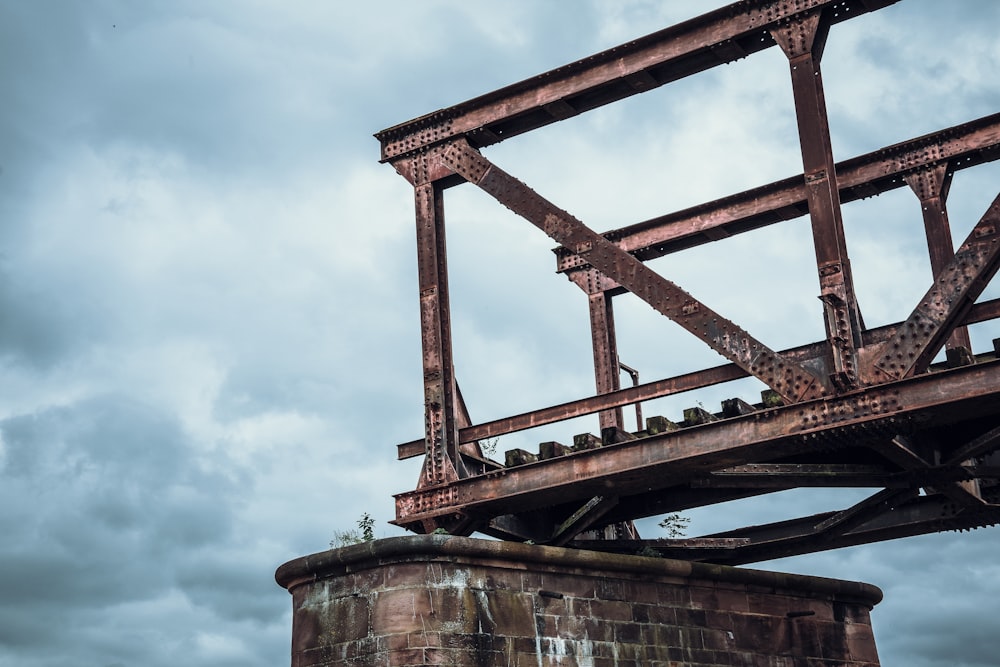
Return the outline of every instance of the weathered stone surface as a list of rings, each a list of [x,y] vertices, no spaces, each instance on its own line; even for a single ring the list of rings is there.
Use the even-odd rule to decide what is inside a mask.
[[[573,448],[575,451],[579,451],[601,447],[603,444],[602,440],[598,437],[590,433],[584,433],[575,435]]]
[[[868,613],[881,597],[879,589],[865,584],[661,559],[636,557],[446,536],[417,536],[388,539],[329,551],[293,560],[278,569],[276,578],[293,596],[292,667],[456,665],[474,667],[542,666],[614,667],[622,664],[754,667],[844,666],[877,667],[878,659]]]
[[[681,426],[663,416],[655,416],[646,418],[646,432],[651,435],[678,430]]]
[[[519,448],[506,451],[505,454],[505,463],[506,467],[513,467],[535,462],[539,460],[538,455]]]
[[[539,444],[539,458],[543,460],[551,459],[571,453],[575,450],[571,448],[554,441],[546,441]]]

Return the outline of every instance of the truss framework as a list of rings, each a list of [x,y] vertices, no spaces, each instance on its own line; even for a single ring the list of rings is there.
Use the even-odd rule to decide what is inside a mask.
[[[1000,113],[841,162],[833,160],[820,64],[831,25],[894,4],[895,0],[745,0],[462,104],[379,132],[383,159],[412,184],[415,195],[425,410],[425,437],[399,446],[399,457],[425,456],[416,490],[396,495],[397,524],[418,532],[484,533],[503,538],[627,551],[651,547],[671,556],[727,563],[740,563],[943,530],[973,528],[1000,522],[1000,347],[974,355],[966,325],[1000,317],[1000,300],[976,302],[1000,265],[1000,195],[954,251],[946,200],[954,173],[1000,158]],[[600,234],[486,158],[480,149],[541,127],[777,45],[788,59],[803,166],[801,175]],[[455,377],[452,349],[443,192],[463,182],[479,188],[558,242],[555,267],[585,292],[591,319],[596,396],[481,424],[472,424]],[[790,350],[776,351],[644,263],[653,258],[806,215],[810,218],[826,339]],[[905,322],[867,329],[857,303],[840,204],[909,185],[921,208],[934,279]],[[683,540],[639,540],[632,519],[800,487],[866,487],[874,493],[851,507],[790,521]],[[636,372],[619,364],[612,297],[631,292],[729,360],[730,364],[639,385]],[[630,433],[624,427],[623,408],[656,398],[751,376],[769,386],[758,405],[731,398],[716,415],[693,407],[681,423],[649,416],[642,431]],[[596,412],[602,435],[576,435],[572,446],[543,442],[537,452],[510,450],[502,464],[483,456],[479,440]],[[635,386],[622,389],[620,370],[629,370]],[[931,365],[941,348],[946,350],[947,363]]]

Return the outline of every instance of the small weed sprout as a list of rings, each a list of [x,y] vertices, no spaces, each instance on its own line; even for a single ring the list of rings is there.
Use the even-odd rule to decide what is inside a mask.
[[[366,512],[357,520],[355,529],[334,531],[333,538],[329,544],[331,548],[336,548],[373,541],[375,539],[374,534],[374,519]]]
[[[374,541],[374,519],[366,512],[358,519],[357,524],[358,529],[364,542]]]
[[[677,538],[684,537],[691,519],[677,513],[673,513],[665,516],[658,525],[666,530],[668,538]]]
[[[487,458],[492,458],[496,453],[499,441],[499,437],[495,437],[479,441],[478,443],[483,455]]]

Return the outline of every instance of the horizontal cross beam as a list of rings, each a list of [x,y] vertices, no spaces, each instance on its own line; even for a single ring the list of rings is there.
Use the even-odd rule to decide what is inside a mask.
[[[995,504],[1000,498],[1000,487],[991,487],[984,492],[989,503],[977,508],[957,512],[952,500],[942,493],[896,500],[891,511],[876,513],[840,535],[816,535],[816,526],[840,514],[832,512],[771,524],[749,527],[706,536],[705,539],[747,539],[749,544],[734,549],[731,553],[706,556],[705,561],[734,565],[852,546],[948,530],[968,530],[1000,523],[1000,509]]]
[[[976,484],[968,484],[974,481],[969,479],[965,470],[956,463],[951,466],[936,466],[915,450],[913,443],[904,436],[897,436],[891,440],[879,444],[875,450],[904,469],[921,473],[931,472],[940,478],[949,473],[957,479],[952,480],[940,479],[924,486],[947,496],[959,504],[976,506],[983,503]]]
[[[431,146],[464,136],[476,147],[486,146],[740,58],[775,45],[769,31],[805,12],[824,11],[824,20],[832,24],[893,4],[899,0],[798,0],[792,4],[785,0],[744,0],[734,4],[462,103],[383,130],[374,136],[381,142],[382,161],[389,161],[419,152]]]
[[[946,465],[956,465],[966,460],[987,455],[992,453],[1000,448],[1000,425],[967,443],[951,454],[950,458],[946,461]]]
[[[868,522],[874,517],[890,511],[897,505],[919,495],[919,491],[915,489],[885,489],[869,497],[816,523],[813,527],[814,534],[823,534],[823,539],[828,539],[830,535],[842,535]]]
[[[764,489],[771,488],[779,490],[801,487],[881,487],[893,474],[883,466],[866,464],[796,464],[749,464],[731,467],[710,473],[707,478],[692,480],[691,486],[695,488],[743,488]]]
[[[884,438],[911,428],[911,420],[919,417],[921,427],[949,424],[951,419],[996,418],[1000,415],[1000,362],[995,361],[926,374],[840,397],[793,405],[586,451],[457,481],[449,486],[447,498],[425,499],[419,490],[396,496],[398,525],[411,525],[423,518],[462,510],[498,515],[591,498],[612,487],[619,498],[663,489],[700,473],[826,448],[864,446],[865,441]]]
[[[644,261],[787,220],[806,215],[808,211],[805,183],[799,175],[693,207],[606,232],[603,236]],[[842,204],[907,186],[902,176],[947,160],[949,171],[956,171],[1000,159],[1000,113],[985,117],[840,162],[835,166]],[[556,248],[558,272],[587,267],[586,261],[567,248]]]
[[[867,520],[838,535],[817,533],[816,526],[837,516],[839,512],[828,512],[775,523],[748,527],[679,541],[667,539],[621,540],[574,540],[569,545],[577,548],[633,554],[645,548],[654,550],[663,557],[731,565],[737,565],[949,530],[969,530],[1000,523],[1000,510],[991,505],[956,513],[950,498],[938,495],[896,499],[891,511],[868,516]],[[1000,487],[992,487],[985,492],[993,503],[1000,501]]]

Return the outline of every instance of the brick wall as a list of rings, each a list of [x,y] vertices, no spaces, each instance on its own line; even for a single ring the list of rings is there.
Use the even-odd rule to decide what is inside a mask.
[[[868,612],[882,597],[877,587],[859,583],[653,558],[646,558],[446,536],[414,536],[382,540],[306,556],[281,566],[275,578],[293,594],[292,667],[449,665],[493,667],[731,666],[760,667],[878,666],[878,660]]]

